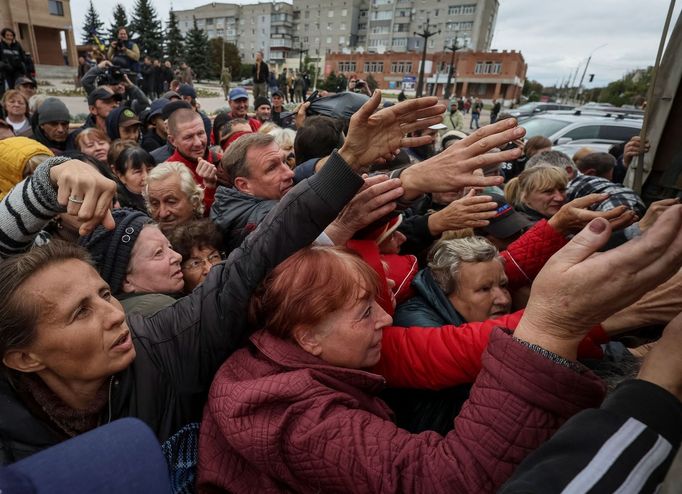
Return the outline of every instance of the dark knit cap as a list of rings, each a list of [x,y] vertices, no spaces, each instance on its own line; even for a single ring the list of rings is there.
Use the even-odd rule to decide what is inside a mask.
[[[254,109],[258,109],[261,105],[266,105],[270,107],[272,106],[270,102],[266,97],[260,96],[254,100]]]
[[[144,225],[152,222],[150,217],[139,211],[127,208],[116,209],[112,212],[116,226],[113,230],[107,230],[104,226],[100,225],[90,234],[79,239],[79,244],[88,250],[102,278],[110,285],[111,291],[115,295],[120,293],[127,272],[132,250]]]
[[[41,124],[55,122],[70,122],[70,116],[69,111],[64,102],[57,98],[49,97],[41,104],[38,110],[38,123]]]

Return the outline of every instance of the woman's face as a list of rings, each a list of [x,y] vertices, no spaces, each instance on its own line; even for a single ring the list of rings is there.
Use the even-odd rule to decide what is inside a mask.
[[[99,139],[93,136],[92,138],[85,137],[80,142],[80,151],[87,155],[95,158],[105,163],[107,162],[107,156],[110,146],[109,142],[103,139]]]
[[[183,261],[181,265],[185,283],[184,289],[187,293],[192,291],[197,286],[204,281],[210,270],[213,266],[221,262],[222,259],[219,251],[212,247],[193,247],[189,258]]]
[[[531,191],[526,196],[524,201],[528,206],[547,218],[551,217],[558,212],[560,208],[564,205],[566,198],[566,191],[565,187],[550,187],[546,189]]]
[[[27,109],[27,105],[25,100],[22,96],[18,95],[14,95],[6,100],[5,105],[5,109],[8,116],[13,117],[13,120],[24,119],[26,114]]]
[[[132,251],[127,274],[123,284],[123,291],[127,293],[180,293],[184,285],[183,274],[180,266],[181,260],[181,255],[172,250],[170,243],[160,230],[155,226],[145,226],[139,235]]]
[[[392,319],[371,296],[349,303],[343,308],[328,315],[314,330],[315,345],[305,349],[330,364],[341,367],[357,369],[368,368],[378,364],[381,354],[382,329],[392,323]]]
[[[478,322],[502,316],[509,313],[511,309],[511,297],[507,287],[508,281],[502,263],[496,259],[484,262],[467,262],[462,264],[457,280],[457,291],[449,295],[451,303],[467,322]]]
[[[13,32],[9,31],[6,31],[3,38],[6,43],[11,44],[14,40],[14,36]]]
[[[122,306],[111,294],[109,287],[92,266],[79,260],[71,259],[45,267],[29,278],[21,290],[24,295],[33,299],[40,311],[37,327],[37,337],[26,350],[40,365],[36,372],[47,383],[57,383],[61,386],[69,386],[69,382],[94,382],[105,379],[129,366],[135,357],[135,350]],[[67,279],[79,281],[72,283],[64,283]]]
[[[137,168],[128,167],[123,175],[116,171],[116,174],[120,181],[125,185],[127,189],[136,194],[141,194],[145,185],[148,174],[152,167],[151,165],[148,166],[144,166]]]

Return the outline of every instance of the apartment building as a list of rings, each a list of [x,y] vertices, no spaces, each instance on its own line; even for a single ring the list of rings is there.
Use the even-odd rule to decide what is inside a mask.
[[[75,67],[77,63],[77,55],[69,0],[0,0],[0,27],[10,27],[15,31],[17,38],[26,52],[30,52],[36,64],[55,65],[61,66],[68,65]],[[65,50],[61,49],[64,44]]]
[[[331,53],[367,52],[372,53],[399,52],[422,52],[424,40],[413,33],[423,30],[428,25],[429,30],[438,33],[428,39],[427,52],[441,51],[457,39],[458,46],[477,51],[487,51],[491,45],[498,8],[498,0],[293,0],[293,4],[284,2],[260,3],[245,5],[213,2],[194,9],[176,12],[183,34],[190,30],[195,16],[200,28],[205,30],[210,38],[219,37],[236,44],[245,61],[254,60],[256,51],[263,50],[266,60],[279,64],[287,57],[296,56],[302,51],[315,60]]]
[[[292,4],[284,2],[259,3],[246,5],[213,2],[190,10],[176,11],[180,29],[184,36],[193,26],[194,18],[196,18],[198,27],[206,32],[209,38],[221,38],[237,46],[245,62],[254,62],[257,51],[263,51],[265,59],[273,63],[283,63],[294,47],[294,20]]]

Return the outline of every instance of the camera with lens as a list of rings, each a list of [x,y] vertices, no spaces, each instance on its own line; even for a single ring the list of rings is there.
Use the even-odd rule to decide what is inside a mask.
[[[132,71],[119,67],[121,66],[113,65],[106,68],[102,74],[97,77],[96,84],[97,86],[102,85],[114,85],[119,84],[125,80],[124,76]]]
[[[125,51],[126,49],[126,41],[119,38],[117,41],[116,46],[116,50],[119,51]]]

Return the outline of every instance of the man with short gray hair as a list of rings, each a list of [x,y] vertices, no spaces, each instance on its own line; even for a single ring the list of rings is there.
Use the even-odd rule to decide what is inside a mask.
[[[568,175],[569,181],[574,179],[578,174],[576,166],[572,159],[564,153],[559,151],[549,150],[535,155],[527,161],[525,168],[526,169],[544,165],[547,166],[553,166],[563,168]]]

